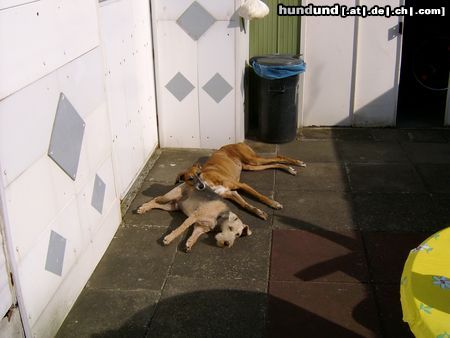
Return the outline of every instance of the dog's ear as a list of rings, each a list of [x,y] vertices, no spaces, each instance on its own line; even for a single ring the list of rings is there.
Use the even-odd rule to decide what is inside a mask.
[[[181,183],[185,181],[184,180],[185,172],[181,172],[183,173],[179,173],[176,178],[175,184]]]
[[[249,227],[249,226],[244,224],[244,228],[242,232],[241,237],[244,236],[249,236],[253,233],[252,232]]]
[[[230,222],[236,221],[238,218],[238,216],[232,212],[230,210],[229,214],[228,219]]]

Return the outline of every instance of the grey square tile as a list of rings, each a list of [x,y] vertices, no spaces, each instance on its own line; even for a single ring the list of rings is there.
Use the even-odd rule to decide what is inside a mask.
[[[208,279],[198,279],[173,277],[169,278],[164,288],[163,295],[150,327],[148,337],[265,337],[265,323],[267,303],[266,290],[267,280],[256,281],[246,280],[222,280],[211,274]]]
[[[353,208],[351,195],[341,192],[337,192],[315,191],[311,192],[307,191],[281,191],[276,193],[276,199],[283,204],[283,209],[275,211],[273,225],[274,228],[290,229],[327,229],[331,230],[342,229],[352,229],[357,226],[353,218]]]
[[[167,90],[173,94],[177,99],[177,100],[181,102],[195,87],[184,75],[179,72],[166,84],[166,86]]]
[[[55,337],[59,338],[78,337],[144,337],[148,324],[155,309],[160,293],[146,290],[131,291],[115,290],[104,290],[92,289],[86,288],[80,296]]]
[[[202,88],[216,103],[220,103],[227,94],[234,88],[218,73],[216,73]]]
[[[85,127],[85,122],[78,113],[65,95],[61,92],[59,99],[48,151],[49,156],[72,180],[76,179],[81,150]]]
[[[352,191],[361,192],[402,192],[406,193],[411,192],[424,192],[425,188],[420,177],[417,173],[414,167],[410,164],[398,164],[390,163],[388,164],[380,163],[372,164],[348,164],[348,172]]]
[[[294,176],[280,170],[276,170],[276,190],[279,191],[293,190],[310,191],[345,191],[349,190],[349,186],[345,168],[342,164],[334,163],[317,163],[313,162],[308,164],[306,168],[297,168],[298,174]]]
[[[64,237],[52,230],[50,236],[47,253],[45,268],[46,270],[55,274],[61,277],[63,268],[66,244],[67,240]]]
[[[198,40],[210,27],[215,22],[215,18],[210,14],[196,1],[194,1],[177,20],[177,24],[194,40]]]
[[[160,244],[160,240],[163,236],[165,231],[159,228],[153,229],[141,227],[125,227],[121,226],[93,274],[88,283],[89,287],[96,288],[128,290],[148,289],[149,290],[161,290],[169,268],[174,256],[176,249],[176,244],[171,246],[165,247]]]
[[[102,179],[97,175],[95,176],[94,187],[93,192],[91,200],[91,205],[100,213],[102,213],[105,194],[106,189],[106,185]]]

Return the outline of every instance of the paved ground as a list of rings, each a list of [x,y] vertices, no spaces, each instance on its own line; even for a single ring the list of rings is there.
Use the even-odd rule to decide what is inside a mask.
[[[265,155],[279,153],[304,160],[309,165],[295,177],[280,171],[243,173],[242,180],[264,193],[272,196],[284,205],[284,210],[275,211],[254,202],[270,214],[269,220],[265,222],[233,206],[253,231],[252,236],[239,239],[231,249],[222,249],[215,246],[213,236],[204,236],[189,254],[183,252],[184,238],[168,247],[161,246],[161,238],[185,218],[180,212],[153,211],[145,215],[134,214],[135,209],[151,197],[162,194],[171,189],[175,175],[198,159],[208,155],[208,151],[165,150],[150,172],[105,255],[60,330],[58,337],[308,337],[411,337],[408,327],[402,322],[399,298],[399,282],[403,263],[409,251],[434,231],[450,225],[450,130],[346,129],[304,129],[300,140],[279,146],[252,143],[258,152]]]

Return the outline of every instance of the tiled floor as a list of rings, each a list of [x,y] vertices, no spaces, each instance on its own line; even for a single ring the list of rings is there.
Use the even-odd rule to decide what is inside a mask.
[[[402,322],[399,295],[399,281],[404,261],[410,251],[434,231],[450,225],[450,130],[343,129],[319,129],[304,129],[299,140],[278,146],[256,143],[251,143],[258,152],[267,156],[277,153],[304,160],[309,165],[295,177],[281,171],[243,172],[242,181],[283,203],[283,210],[273,210],[255,201],[251,202],[269,213],[269,219],[264,222],[233,205],[232,207],[252,229],[253,235],[238,240],[231,249],[222,249],[215,246],[213,235],[203,237],[188,255],[182,250],[185,237],[167,247],[161,246],[161,238],[185,219],[181,213],[154,210],[144,215],[134,214],[135,209],[144,202],[171,189],[177,173],[198,159],[203,160],[209,151],[164,150],[146,179],[109,248],[59,332],[58,337],[384,337],[412,337],[407,325]]]

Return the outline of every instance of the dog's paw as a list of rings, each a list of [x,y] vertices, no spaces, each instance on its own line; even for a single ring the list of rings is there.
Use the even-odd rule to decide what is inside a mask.
[[[259,209],[257,209],[256,212],[259,217],[264,220],[267,220],[268,216],[269,215],[265,212]]]
[[[272,206],[273,208],[279,210],[283,208],[283,205],[276,201],[273,201]]]
[[[191,253],[192,247],[192,246],[187,244],[186,244],[185,248],[185,252],[189,253],[190,251]]]
[[[136,212],[139,214],[143,214],[147,212],[147,209],[144,207],[142,206],[138,208]]]
[[[167,235],[166,237],[164,237],[163,241],[162,241],[165,246],[166,244],[166,246],[170,244],[171,242],[170,237],[169,239]]]
[[[297,160],[297,165],[300,167],[306,167],[306,163],[302,162],[304,161]]]
[[[297,171],[292,167],[289,166],[287,170],[288,170],[289,173],[295,176],[297,175]]]

